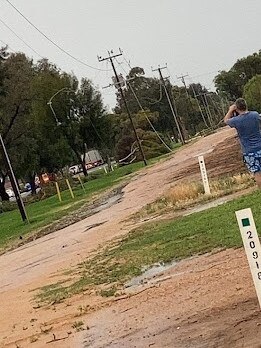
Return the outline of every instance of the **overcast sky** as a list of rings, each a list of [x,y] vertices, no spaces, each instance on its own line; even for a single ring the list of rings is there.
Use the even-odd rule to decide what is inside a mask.
[[[101,69],[110,68],[109,64],[97,62],[97,55],[107,57],[107,50],[113,49],[117,54],[119,46],[123,50],[125,59],[130,61],[130,65],[143,67],[147,76],[158,76],[150,70],[152,66],[156,68],[168,64],[168,70],[164,71],[165,76],[170,75],[173,83],[181,84],[177,80],[177,75],[189,73],[190,77],[187,82],[200,82],[208,88],[213,88],[213,79],[219,70],[228,69],[234,64],[237,59],[257,51],[261,48],[260,36],[261,28],[261,0],[111,0],[10,0],[16,7],[49,37],[67,51],[88,64]],[[78,78],[83,77],[91,78],[95,84],[101,88],[111,83],[112,72],[93,70],[82,65],[64,54],[44,38],[33,28],[4,0],[0,0],[0,19],[15,31],[30,46],[41,56],[47,57],[50,61],[56,63],[62,70],[75,73]],[[35,59],[39,59],[38,55],[31,50],[0,22],[0,43],[6,43],[14,50],[22,51]],[[113,107],[115,103],[114,90],[109,88],[102,91],[105,103]],[[125,60],[119,58],[120,65],[116,64],[119,74],[130,69]]]

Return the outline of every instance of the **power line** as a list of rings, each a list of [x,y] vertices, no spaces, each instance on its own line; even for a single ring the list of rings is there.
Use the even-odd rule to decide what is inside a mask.
[[[108,51],[108,57],[104,58],[98,56],[98,58],[99,62],[106,61],[110,61],[111,65],[115,75],[116,82],[117,84],[116,85],[118,89],[119,90],[125,106],[130,122],[133,129],[138,146],[145,166],[147,165],[147,163],[139,137],[133,121],[132,116],[128,107],[127,103],[121,84],[120,80],[115,67],[113,59],[114,59],[122,55],[122,54],[121,50],[119,54],[111,55],[114,53]]]
[[[197,97],[197,95],[195,89],[193,85],[193,83],[191,83],[190,86],[192,90],[194,97],[194,98],[196,101],[201,115],[204,123],[207,127],[209,127],[207,123],[202,109],[199,101]]]
[[[198,104],[200,108],[199,100],[198,102],[198,97],[201,97],[201,100],[205,110],[209,123],[209,124],[211,128],[214,124],[214,121],[212,117],[212,114],[210,110],[209,104],[207,100],[207,95],[209,94],[205,92],[203,93],[196,92],[198,93],[197,95],[193,86],[193,82],[191,77],[189,77],[189,78],[191,82],[190,87],[191,87],[194,94],[194,96],[198,103]],[[211,100],[215,108],[214,102],[211,97]],[[205,119],[204,122],[207,126]],[[203,118],[203,113],[201,113],[201,114]]]
[[[194,97],[195,101],[196,100],[200,113],[202,117],[203,121],[208,128],[208,126],[205,117],[200,104],[198,99],[194,88],[193,83],[192,83],[188,86],[191,87]],[[188,99],[189,99],[191,105],[192,107],[192,105],[188,91],[185,79],[187,77],[191,79],[187,73],[186,75],[182,75],[177,79],[181,79],[182,82],[185,88],[186,94]],[[193,111],[193,106],[192,109]],[[206,111],[207,113],[207,110]]]
[[[178,131],[182,144],[185,144],[185,140],[183,135],[182,130],[180,125],[176,114],[173,107],[173,104],[171,100],[169,92],[166,85],[161,71],[162,69],[166,69],[166,65],[165,67],[159,67],[156,69],[152,69],[152,71],[158,71],[159,73],[160,79],[164,89],[170,108],[172,114]]]
[[[188,74],[184,75],[182,73],[182,75],[178,77],[177,75],[177,79],[180,80],[181,80],[185,88],[185,91],[188,98],[189,98],[189,96],[186,83],[185,78],[186,77],[188,77]]]
[[[123,54],[123,58],[126,63],[129,67],[131,70],[132,68],[132,67],[129,60],[128,62],[124,55]]]
[[[7,28],[21,41],[30,49],[41,58],[45,58],[43,57],[33,48],[22,39],[14,30],[10,27],[0,18],[0,22]]]
[[[144,114],[146,119],[148,122],[150,126],[157,136],[164,146],[171,152],[172,152],[172,150],[165,142],[161,137],[150,120],[141,104],[139,99],[136,93],[130,83],[125,79],[127,85],[130,89],[136,100],[141,110]],[[128,63],[126,59],[123,55],[123,57],[125,61],[131,69],[133,69],[132,68],[129,62]],[[160,84],[161,89],[160,91],[161,95],[160,98],[162,98],[162,88]],[[122,66],[122,68],[126,75],[127,74],[125,69]],[[117,64],[120,65],[117,59],[116,57]],[[159,102],[158,100],[156,103]]]
[[[15,53],[15,50],[10,47],[7,43],[0,39],[0,41],[3,45],[7,46],[8,49]]]
[[[135,92],[130,83],[127,82],[127,84],[130,88],[140,108],[144,114],[146,119],[153,130],[159,139],[166,148],[171,152],[172,152],[172,150],[164,141],[159,134],[150,120],[148,116],[147,116],[145,111],[140,103],[140,102]]]
[[[83,65],[95,70],[103,71],[107,71],[107,70],[94,67],[84,62],[78,58],[74,56],[70,53],[64,49],[50,38],[35,25],[19,10],[8,0],[5,1],[21,16],[36,30],[51,43],[57,48],[65,54],[74,60]]]
[[[153,105],[159,103],[162,99],[163,95],[162,90],[162,85],[163,84],[159,83],[160,88],[159,93],[159,99],[156,100],[148,97],[142,99],[150,100],[153,102],[150,102],[148,101],[150,105]],[[127,77],[128,73],[127,72],[120,62],[119,62],[116,57],[116,59],[115,59],[118,64],[126,75]],[[129,61],[126,59],[123,54],[123,58],[127,65],[129,66],[130,70],[132,70],[132,66],[131,66]],[[133,91],[132,94],[133,92],[134,96],[138,103],[141,109],[143,109],[143,108],[140,103],[137,99],[137,95],[136,97],[134,90],[132,88],[132,86],[130,86]],[[137,76],[137,74],[135,78],[139,78],[141,76]]]
[[[208,72],[196,75],[193,75],[192,78],[195,78],[203,76],[210,75],[215,73],[219,73],[220,71],[221,70],[217,70],[209,72]]]
[[[160,89],[159,93],[160,95],[158,100],[153,100],[154,99],[148,98],[145,99],[149,100],[153,101],[152,100],[154,101],[153,102],[149,102],[150,105],[154,105],[161,102],[161,101],[163,97],[162,85],[160,82]]]

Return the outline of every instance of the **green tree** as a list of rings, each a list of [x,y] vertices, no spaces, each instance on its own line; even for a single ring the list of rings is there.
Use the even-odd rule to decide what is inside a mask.
[[[250,109],[257,110],[260,112],[261,112],[261,75],[256,75],[250,80],[248,82],[245,86],[244,89],[244,98],[247,100],[248,106]]]
[[[35,145],[28,157],[26,175],[30,178],[32,183],[34,182],[34,177],[36,173],[48,172],[52,173],[60,170],[65,166],[69,164],[73,161],[73,155],[66,138],[57,124],[56,119],[51,109],[47,103],[53,95],[64,88],[69,88],[71,85],[71,76],[61,72],[59,68],[45,59],[43,59],[36,64],[34,68],[35,72],[31,87],[33,92],[31,123],[33,130]],[[55,99],[54,102],[54,107],[59,115],[61,107],[63,111],[64,106],[61,101],[61,105],[57,104]],[[32,158],[35,153],[37,161],[32,161]]]
[[[123,90],[127,103],[131,113],[136,114],[141,110],[140,103],[144,109],[152,112],[152,113],[156,112],[161,116],[156,120],[158,121],[152,125],[159,131],[170,135],[178,133],[176,127],[169,105],[169,104],[162,85],[161,81],[157,78],[145,77],[143,68],[136,67],[131,69],[128,75],[126,76],[127,84]],[[120,92],[116,91],[117,101],[117,105],[115,109],[115,113],[127,113]],[[171,90],[171,85],[167,80],[166,85],[170,93]],[[139,103],[137,100],[138,97]]]
[[[240,59],[235,63],[229,71],[221,71],[215,78],[214,82],[218,92],[227,96],[230,100],[234,100],[237,98],[242,96],[245,84],[254,76],[261,73],[261,51]]]
[[[41,60],[35,64],[22,53],[9,54],[7,48],[1,48],[0,53],[0,129],[14,168],[19,178],[29,178],[33,188],[36,173],[49,172],[55,172],[76,161],[82,162],[86,174],[86,168],[82,156],[87,148],[106,148],[106,139],[110,122],[108,118],[104,117],[106,114],[100,94],[89,79],[83,79],[80,86],[75,76],[61,71],[56,65],[52,64],[46,59]],[[0,195],[3,200],[8,198],[5,189],[5,180],[8,174],[3,160],[0,158]]]
[[[21,163],[18,155],[22,149],[21,145],[23,141],[28,142],[31,136],[30,131],[30,118],[32,94],[30,86],[33,75],[33,62],[21,53],[16,53],[8,54],[7,49],[4,50],[5,56],[0,62],[0,130],[7,150],[12,161],[13,166],[16,172],[20,167]],[[3,158],[0,165],[0,195],[2,200],[8,200],[9,198],[5,191],[5,181],[8,174]]]
[[[147,159],[169,152],[168,148],[164,145],[155,132],[152,132],[148,120],[155,123],[159,117],[159,113],[152,113],[148,111],[141,111],[136,114],[132,114],[133,121],[135,126],[137,130],[138,135],[141,141],[145,156]],[[127,159],[126,162],[130,162],[135,155],[135,160],[140,161],[142,160],[141,154],[139,153],[133,130],[132,132],[130,121],[127,114],[123,113],[124,114],[114,114],[114,121],[118,126],[116,132],[117,136],[115,138],[116,142],[115,149],[115,156],[117,160],[121,160],[131,154],[130,153],[134,152],[134,154]],[[161,135],[169,146],[170,145],[168,139],[164,138],[162,134]],[[135,153],[133,149],[136,149]]]
[[[84,174],[87,175],[87,171],[85,165],[85,154],[87,149],[96,148],[102,148],[106,147],[107,128],[108,120],[105,116],[105,111],[100,92],[95,88],[90,80],[86,79],[82,79],[80,88],[70,89],[68,93],[61,93],[55,100],[53,107],[57,112],[57,119],[60,125],[60,131],[67,140],[68,144],[73,152],[78,161],[82,166]]]

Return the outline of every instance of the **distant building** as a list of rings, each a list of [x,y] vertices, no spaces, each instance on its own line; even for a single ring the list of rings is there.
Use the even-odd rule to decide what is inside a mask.
[[[103,159],[99,151],[97,150],[91,150],[85,153],[85,162],[86,166],[90,168],[100,165],[104,163]],[[82,159],[84,159],[84,157],[82,154]]]

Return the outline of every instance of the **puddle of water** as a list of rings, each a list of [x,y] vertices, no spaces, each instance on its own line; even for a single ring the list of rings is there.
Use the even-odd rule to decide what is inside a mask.
[[[106,222],[108,221],[102,221],[104,222],[97,223],[87,226],[85,230],[82,232],[86,232],[94,228],[102,225]]]
[[[212,201],[202,205],[194,207],[195,208],[189,208],[187,212],[183,214],[183,216],[187,216],[197,212],[199,212],[224,204],[235,198],[232,197],[227,196],[219,198],[214,201]]]
[[[123,194],[121,193],[110,197],[104,202],[102,203],[97,207],[93,209],[92,208],[92,213],[94,214],[109,208],[113,205],[119,203],[121,201]]]
[[[204,152],[198,154],[192,157],[196,157],[203,156],[206,154],[210,154],[209,153],[213,152],[214,149],[212,148]]]
[[[139,276],[135,277],[125,284],[125,288],[135,287],[144,284],[149,283],[152,279],[157,277],[162,273],[171,268],[175,266],[178,263],[175,261],[172,262],[167,264],[161,263],[157,263],[153,265],[150,267],[146,266],[142,268],[142,272],[144,272]]]

